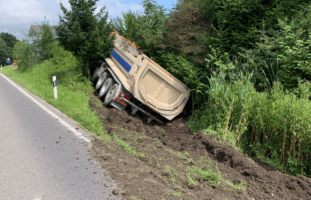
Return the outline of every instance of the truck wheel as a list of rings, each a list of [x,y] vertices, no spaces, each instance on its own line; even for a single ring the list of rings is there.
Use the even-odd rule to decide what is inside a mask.
[[[98,68],[100,67],[96,68],[95,72],[94,72],[91,80],[92,80],[93,83],[98,76],[99,76],[98,73],[100,68]]]
[[[109,73],[108,72],[104,72],[99,78],[96,84],[96,88],[95,86],[96,90],[97,90],[101,87],[104,82],[109,78]]]
[[[110,104],[116,95],[119,85],[117,83],[115,84],[111,87],[107,93],[107,94],[104,101],[104,105],[107,106]]]
[[[112,78],[108,78],[104,83],[101,88],[99,93],[99,97],[104,97],[104,96],[112,85],[113,85],[113,80]]]

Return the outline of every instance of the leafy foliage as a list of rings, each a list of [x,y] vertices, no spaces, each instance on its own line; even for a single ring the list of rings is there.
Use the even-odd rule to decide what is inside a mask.
[[[34,47],[33,46],[24,40],[22,41],[20,41],[14,46],[13,51],[13,58],[15,59],[19,69],[23,71],[31,67],[35,64],[37,63],[37,56],[35,56],[35,54],[32,47]]]
[[[13,48],[16,43],[18,42],[17,38],[13,35],[9,33],[3,32],[1,34],[0,32],[0,37],[5,41],[8,47]]]
[[[272,28],[277,30],[277,19],[287,17],[290,19],[297,14],[301,7],[306,5],[310,2],[307,0],[274,0],[270,1],[262,0],[234,0],[230,1],[214,0],[198,1],[202,12],[207,18],[212,20],[213,25],[214,25],[210,31],[213,37],[207,37],[207,45],[213,44],[219,46],[222,50],[231,54],[236,54],[242,51],[238,48],[242,47],[248,49],[252,48],[253,43],[258,42],[260,31],[264,27],[268,29]]]
[[[111,137],[105,134],[104,128],[94,112],[93,113],[89,107],[90,92],[92,91],[92,85],[91,81],[84,77],[82,73],[78,62],[72,54],[71,52],[66,51],[56,43],[53,43],[54,49],[53,53],[58,53],[53,58],[44,61],[31,67],[24,71],[17,71],[12,68],[8,68],[2,71],[7,76],[47,102],[64,113],[69,117],[73,119],[82,126],[89,131],[95,133],[107,142],[111,140]],[[56,75],[59,83],[58,90],[58,99],[54,99],[52,91],[51,93],[51,88],[53,88],[52,76]],[[54,62],[54,58],[58,58],[58,61]],[[62,66],[55,66],[59,64]],[[83,80],[79,77],[85,78]]]
[[[121,17],[117,17],[110,20],[112,21],[110,22],[115,31],[117,31],[120,35],[124,35],[125,31],[125,28],[124,19],[120,18]]]
[[[207,99],[207,92],[208,88],[206,82],[207,82],[206,71],[205,73],[203,72],[192,63],[187,60],[187,59],[180,55],[176,56],[175,54],[170,53],[166,53],[162,51],[161,54],[162,60],[165,61],[165,65],[166,69],[185,84],[191,89],[191,93],[194,97],[193,98],[193,104],[194,104],[198,107],[203,104],[202,103],[202,99]]]
[[[54,42],[52,48],[52,52],[53,58],[49,60],[52,62],[53,66],[53,74],[50,75],[53,76],[57,76],[58,83],[66,87],[72,91],[81,91],[83,92],[89,89],[92,85],[91,83],[83,74],[81,65],[83,65],[80,60],[75,57],[71,52],[67,51],[61,46],[60,47],[59,42]]]
[[[205,56],[208,52],[202,40],[205,34],[204,34],[209,28],[211,24],[209,19],[204,16],[199,8],[198,3],[194,0],[185,0],[183,1],[179,1],[175,7],[170,13],[169,18],[165,23],[167,30],[165,36],[164,48],[170,51],[174,51],[179,53],[190,58],[192,62],[203,64]]]
[[[125,30],[123,30],[123,36],[132,41],[142,50],[142,52],[150,56],[151,58],[155,56],[162,45],[163,44],[164,36],[166,29],[164,22],[167,18],[167,16],[165,13],[166,9],[161,6],[157,5],[154,0],[145,0],[141,3],[145,9],[143,13],[129,11],[123,14]]]
[[[13,49],[14,45],[19,41],[16,38],[16,37],[9,33],[3,32],[1,33],[0,34],[0,38],[2,38],[5,42],[7,47],[5,48],[7,53],[8,54],[4,57],[0,56],[3,59],[10,58],[12,61],[13,57]]]
[[[249,62],[248,69],[257,69],[259,73],[255,74],[261,79],[260,82],[264,81],[262,77],[268,76],[270,86],[273,81],[281,81],[283,85],[286,89],[293,89],[297,87],[300,80],[310,80],[311,78],[310,58],[311,54],[310,48],[311,42],[310,37],[311,25],[310,27],[311,19],[311,6],[308,6],[299,12],[298,15],[291,20],[285,18],[284,20],[279,19],[278,25],[280,30],[276,31],[274,30],[264,31],[266,30],[261,31],[261,41],[256,44],[253,50],[244,51],[246,52],[240,55],[245,58]]]
[[[107,39],[111,30],[111,25],[107,23],[108,13],[104,14],[105,7],[101,8],[100,12],[98,14],[94,14],[96,7],[96,2],[99,0],[69,0],[71,7],[70,11],[65,8],[62,4],[60,5],[63,12],[64,16],[59,16],[60,20],[60,24],[56,27],[56,31],[59,38],[60,44],[67,50],[72,52],[76,56],[80,57],[85,65],[81,66],[84,72],[86,68],[94,68],[101,63],[102,63],[104,58],[109,56],[110,51],[113,46],[113,41],[114,37]]]
[[[221,71],[218,73],[214,72],[211,78],[209,78],[209,92],[208,104],[200,109],[195,119],[189,118],[188,124],[194,132],[200,130],[215,134],[221,141],[226,140],[235,146],[241,146],[243,150],[263,160],[272,160],[269,164],[294,175],[299,174],[310,175],[310,152],[309,147],[311,143],[309,134],[311,130],[309,125],[311,122],[309,117],[311,104],[308,99],[311,94],[311,87],[310,82],[300,83],[298,89],[299,97],[288,91],[284,91],[282,85],[278,82],[273,84],[271,92],[267,91],[259,93],[255,91],[252,81],[252,74],[241,72],[237,73],[233,71],[226,73]]]
[[[54,39],[53,34],[48,23],[42,22],[41,29],[41,31],[37,33],[32,33],[32,35],[28,36],[31,43],[25,40],[16,43],[16,44],[13,49],[13,58],[15,59],[19,69],[24,70],[25,70],[37,64],[53,57],[52,50],[53,45],[55,45],[54,43]]]
[[[54,37],[48,22],[46,23],[42,23],[40,32],[35,34],[36,38],[33,42],[32,46],[33,46],[35,54],[39,56],[38,60],[41,61],[43,61],[47,59],[52,58],[52,47],[54,39]]]
[[[5,41],[0,37],[0,63],[1,65],[5,65],[6,63],[6,58],[8,58],[9,54],[8,46],[7,46]]]

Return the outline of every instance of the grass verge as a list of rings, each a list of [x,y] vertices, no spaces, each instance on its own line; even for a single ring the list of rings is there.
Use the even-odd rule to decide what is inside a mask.
[[[73,76],[77,76],[77,74],[73,74],[74,66],[66,68],[61,69],[55,68],[53,62],[47,60],[42,63],[34,66],[22,72],[20,70],[9,67],[2,68],[1,74],[2,73],[13,80],[20,85],[58,109],[69,117],[74,120],[84,128],[89,131],[95,133],[99,136],[106,141],[110,141],[111,137],[105,134],[105,129],[101,124],[95,113],[90,110],[89,103],[90,93],[93,89],[90,83],[85,85],[81,88],[78,82],[74,83],[72,81],[69,86],[68,84],[64,84],[63,85],[64,81],[59,81],[58,89],[58,99],[54,99],[52,78],[54,74],[58,74],[57,79],[64,79],[65,74],[72,74],[70,78]],[[78,88],[79,86],[80,89],[74,90],[71,88],[75,83]]]

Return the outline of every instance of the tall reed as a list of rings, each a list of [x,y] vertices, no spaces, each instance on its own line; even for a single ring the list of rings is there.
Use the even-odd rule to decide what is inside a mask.
[[[231,74],[220,71],[219,73],[214,72],[209,80],[209,95],[208,104],[198,113],[194,119],[189,119],[188,124],[195,133],[200,130],[214,134],[221,140],[225,140],[229,141],[234,145],[239,146],[246,152],[262,159],[269,164],[293,175],[300,174],[311,175],[310,166],[310,151],[311,142],[310,138],[311,128],[311,104],[309,100],[311,85],[308,81],[300,84],[295,94],[285,90],[280,82],[274,82],[270,91],[260,92],[256,92],[252,82],[252,73],[246,73],[241,71],[235,76]]]

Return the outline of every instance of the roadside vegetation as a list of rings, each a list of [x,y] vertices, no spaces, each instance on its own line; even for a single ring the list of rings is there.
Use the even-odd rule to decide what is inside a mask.
[[[16,37],[9,33],[3,32],[1,32],[0,35],[0,65],[4,66],[7,65],[7,59],[8,57],[11,61],[11,65],[13,62],[13,49],[14,45],[19,41],[16,38]]]
[[[104,137],[104,127],[101,126],[99,120],[96,116],[89,108],[88,102],[91,95],[92,85],[87,78],[83,76],[81,71],[78,67],[79,63],[75,57],[70,52],[66,51],[55,42],[52,51],[53,58],[44,61],[27,68],[19,63],[18,64],[18,68],[5,67],[1,72],[50,104],[57,108],[65,114],[79,123],[83,127],[90,131]],[[59,84],[58,89],[58,99],[54,99],[52,77],[56,75],[57,76],[57,80]]]
[[[216,135],[220,141],[228,141],[240,151],[256,158],[260,158],[268,164],[292,175],[302,174],[310,177],[310,130],[309,126],[310,104],[310,50],[310,22],[311,8],[307,1],[260,1],[250,3],[246,1],[232,1],[228,2],[213,0],[206,1],[184,0],[178,2],[175,8],[169,15],[165,15],[160,6],[156,6],[155,1],[144,1],[147,15],[141,15],[130,12],[124,13],[124,23],[119,22],[115,28],[131,41],[135,41],[145,54],[150,55],[156,61],[191,88],[192,111],[188,124],[194,133],[201,131]],[[150,50],[151,41],[156,41]],[[123,26],[131,28],[125,30]],[[138,27],[131,24],[140,24]],[[166,24],[163,27],[157,24]],[[152,27],[149,32],[148,25]],[[144,31],[139,27],[145,27]]]
[[[136,44],[143,52],[169,71],[191,89],[191,107],[187,124],[195,135],[199,131],[216,136],[219,141],[226,142],[237,148],[239,152],[261,160],[282,171],[294,175],[303,175],[311,177],[311,154],[310,145],[311,85],[309,81],[311,78],[310,55],[311,7],[307,1],[300,0],[294,1],[290,0],[258,1],[252,4],[245,0],[227,2],[215,0],[202,1],[196,0],[179,0],[175,9],[168,13],[153,0],[144,0],[142,3],[145,9],[145,14],[130,12],[123,13],[124,22],[120,17],[107,22],[107,13],[94,15],[96,0],[78,1],[82,6],[76,8],[71,0],[72,9],[70,13],[61,5],[63,11],[67,18],[76,19],[80,9],[87,11],[84,15],[93,19],[87,22],[79,21],[83,26],[68,23],[61,17],[57,32],[60,37],[58,43],[52,39],[48,24],[43,24],[42,40],[37,40],[30,44],[25,41],[18,41],[13,48],[13,56],[17,61],[17,69],[4,68],[1,72],[77,121],[81,126],[103,138],[106,143],[112,141],[136,158],[143,157],[149,153],[134,148],[132,144],[141,143],[149,138],[147,134],[137,135],[127,132],[117,131],[112,138],[108,135],[97,116],[89,109],[89,100],[92,96],[93,87],[89,77],[109,53],[112,47],[112,38],[106,40],[112,28]],[[195,160],[187,153],[181,154],[170,152],[174,156],[179,157],[189,186],[195,186],[198,180],[202,180],[208,184],[215,186],[222,185],[236,191],[245,191],[247,187],[245,180],[241,180],[239,184],[235,184],[225,179],[206,157],[201,157]],[[174,187],[173,196],[181,196],[180,185],[173,167],[159,162],[154,164],[168,173],[168,178]],[[55,74],[59,83],[58,90],[58,100],[53,100],[52,85],[52,78]],[[161,146],[161,142],[154,140],[151,145]],[[76,35],[69,34],[67,30],[74,30]],[[0,40],[0,46],[5,44]],[[88,27],[95,28],[90,31]]]

